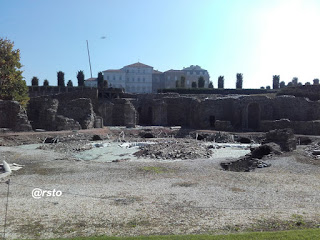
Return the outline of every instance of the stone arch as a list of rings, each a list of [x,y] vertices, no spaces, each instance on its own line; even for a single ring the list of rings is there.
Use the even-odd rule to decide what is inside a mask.
[[[257,103],[249,103],[247,109],[248,129],[257,130],[259,128],[260,124],[260,105]]]

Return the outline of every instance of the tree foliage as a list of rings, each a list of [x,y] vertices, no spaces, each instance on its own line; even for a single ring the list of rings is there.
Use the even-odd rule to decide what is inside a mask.
[[[219,76],[218,79],[218,87],[219,89],[223,89],[224,87],[224,76]]]
[[[292,82],[293,86],[297,86],[298,84],[298,77],[293,77]]]
[[[192,88],[197,88],[197,83],[196,82],[192,82]]]
[[[198,87],[200,88],[204,88],[205,84],[205,80],[204,79],[201,75],[198,79]]]
[[[285,87],[286,86],[284,81],[281,81],[280,84],[280,89]]]
[[[317,78],[313,80],[313,85],[319,85],[319,79]]]
[[[61,87],[64,87],[65,85],[64,72],[60,71],[58,72],[57,73],[57,78],[58,84],[57,85]]]
[[[211,80],[208,85],[208,89],[209,88],[213,89],[213,84]]]
[[[243,81],[243,74],[241,73],[237,73],[236,78],[236,89],[242,89]]]
[[[103,81],[103,86],[104,88],[108,88],[108,81],[106,80]]]
[[[273,75],[273,89],[279,89],[280,85],[280,75]]]
[[[46,78],[43,83],[43,86],[49,86],[49,82]]]
[[[99,71],[97,80],[98,88],[102,88],[103,86],[103,81],[104,81],[102,72],[100,72]]]
[[[73,87],[73,83],[72,80],[69,80],[67,83],[68,88],[69,87]]]
[[[176,87],[177,88],[181,87],[180,86],[180,82],[181,81],[177,80],[175,81]]]
[[[20,62],[20,53],[19,49],[14,50],[14,43],[6,39],[0,38],[0,99],[7,100],[14,100],[19,102],[25,108],[29,100],[28,92],[28,88],[25,81],[23,80],[22,71],[20,70],[22,66]]]
[[[38,78],[34,76],[31,81],[32,86],[39,86],[39,79]]]
[[[78,86],[84,86],[85,76],[84,77],[84,73],[81,69],[79,72],[78,70],[77,76],[78,82]]]
[[[181,76],[180,81],[180,86],[181,88],[185,88],[185,84],[186,80],[185,76]]]

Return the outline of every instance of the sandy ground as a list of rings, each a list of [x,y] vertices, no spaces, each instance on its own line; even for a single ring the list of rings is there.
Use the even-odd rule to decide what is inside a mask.
[[[23,238],[40,238],[103,235],[131,235],[209,233],[239,227],[250,227],[260,221],[271,219],[288,220],[297,215],[302,215],[304,220],[320,221],[320,165],[308,163],[304,157],[301,161],[298,153],[281,155],[280,157],[269,157],[263,160],[273,165],[269,168],[257,169],[253,172],[229,172],[221,170],[219,163],[226,159],[217,158],[174,161],[151,160],[147,161],[141,160],[117,162],[78,161],[67,153],[60,153],[50,150],[33,150],[12,146],[0,146],[0,161],[5,160],[10,163],[18,163],[26,166],[11,175],[6,235],[8,239]],[[34,199],[31,192],[35,189],[62,191],[62,196],[45,196],[39,199]],[[4,178],[0,180],[0,205],[5,206],[8,186]],[[3,226],[5,207],[0,207],[0,225]]]

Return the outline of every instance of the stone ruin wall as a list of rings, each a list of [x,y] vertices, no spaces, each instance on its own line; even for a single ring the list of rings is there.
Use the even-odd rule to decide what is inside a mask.
[[[198,129],[213,129],[223,131],[268,131],[273,129],[290,127],[294,129],[296,133],[305,134],[320,134],[320,103],[317,101],[309,101],[308,99],[289,96],[282,96],[274,98],[270,98],[266,96],[236,96],[201,100],[196,98],[164,94],[147,94],[139,95],[134,99],[130,99],[137,112],[137,116],[136,123],[143,125],[157,125],[180,126]],[[282,119],[288,119],[284,124]],[[282,125],[278,123],[282,121]]]
[[[100,116],[102,117],[104,126],[121,126],[134,127],[137,123],[137,112],[133,105],[129,99],[115,99],[111,101],[102,101],[99,103],[98,110]]]
[[[199,98],[184,96],[177,94],[132,94],[122,98],[111,99],[99,98],[96,90],[87,89],[88,91],[31,98],[28,110],[28,116],[34,129],[39,128],[50,130],[83,129],[95,127],[95,120],[101,116],[105,126],[124,126],[133,127],[137,125],[179,126],[197,129],[212,129],[222,131],[265,131],[290,127],[297,133],[304,134],[320,134],[320,102],[292,96],[283,96],[272,98],[265,96],[233,96],[218,98],[203,97]],[[1,117],[2,126],[9,126],[6,117]],[[15,115],[19,116],[20,110],[15,110]],[[11,127],[17,129],[17,125]]]
[[[93,128],[95,125],[95,121],[97,117],[94,110],[94,106],[97,107],[97,91],[89,91],[85,92],[75,92],[71,94],[63,94],[48,96],[44,96],[33,98],[31,98],[28,107],[28,117],[31,123],[33,129],[43,129],[52,131],[59,130],[76,130]]]
[[[7,128],[14,131],[29,131],[32,129],[25,110],[21,107],[19,103],[15,101],[1,100],[0,101],[0,128],[5,129]]]

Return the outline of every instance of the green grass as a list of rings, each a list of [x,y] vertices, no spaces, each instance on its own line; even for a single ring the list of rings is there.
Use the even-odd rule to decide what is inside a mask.
[[[260,232],[244,233],[224,235],[185,235],[163,236],[152,236],[130,237],[102,237],[72,238],[64,239],[67,240],[299,240],[297,239],[315,240],[320,239],[320,229],[305,229],[303,230],[280,231],[278,232]],[[50,239],[53,240],[59,240],[57,239]]]

